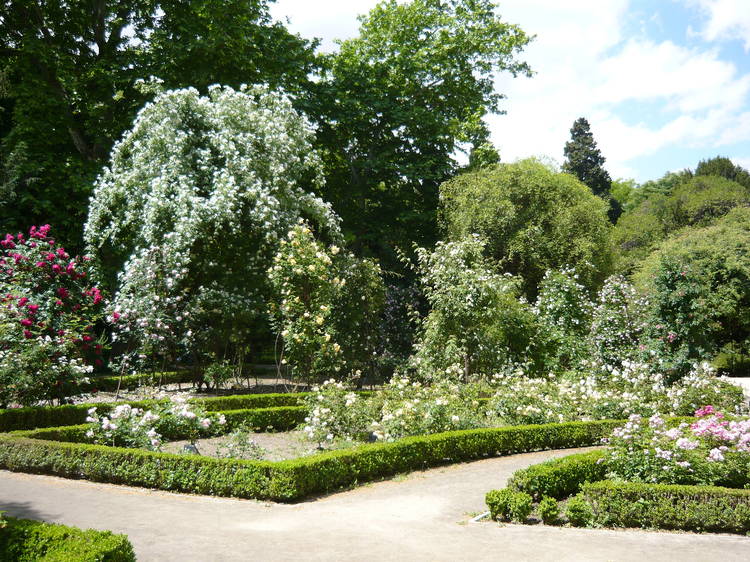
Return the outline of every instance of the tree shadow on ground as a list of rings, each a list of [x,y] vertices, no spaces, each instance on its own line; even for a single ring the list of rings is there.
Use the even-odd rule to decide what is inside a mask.
[[[34,508],[30,502],[7,502],[0,499],[0,511],[5,511],[8,516],[26,519],[31,519],[43,521],[49,521],[58,516],[55,514],[42,512]]]

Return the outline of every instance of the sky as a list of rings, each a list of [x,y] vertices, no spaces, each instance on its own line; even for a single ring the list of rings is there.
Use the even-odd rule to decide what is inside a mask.
[[[492,140],[506,162],[530,156],[543,156],[562,164],[564,143],[569,139],[571,126],[578,117],[586,117],[612,178],[634,178],[638,183],[661,177],[665,172],[695,167],[699,161],[722,154],[750,170],[750,0],[500,0],[497,12],[505,22],[517,24],[528,34],[537,36],[521,55],[535,73],[531,78],[497,75],[496,90],[506,96],[501,105],[506,114],[488,116]],[[377,0],[279,0],[270,6],[273,17],[288,22],[288,29],[307,38],[320,37],[322,51],[336,50],[335,40],[355,37],[358,33],[357,15],[368,13]]]

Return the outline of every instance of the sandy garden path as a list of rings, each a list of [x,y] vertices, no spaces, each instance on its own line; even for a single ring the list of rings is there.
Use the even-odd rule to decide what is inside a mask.
[[[483,495],[492,488],[501,487],[516,469],[573,452],[569,450],[522,454],[432,469],[293,505],[273,504],[256,501],[185,495],[127,487],[0,471],[0,507],[13,515],[90,528],[104,529],[128,534],[140,561],[287,560],[297,562],[312,560],[532,560],[536,561],[631,560],[640,562],[699,560],[729,562],[750,560],[750,538],[738,536],[578,529],[469,522],[472,516],[484,510]]]

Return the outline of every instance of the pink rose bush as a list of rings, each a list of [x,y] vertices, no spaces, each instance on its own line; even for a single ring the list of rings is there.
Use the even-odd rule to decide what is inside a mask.
[[[625,425],[616,429],[608,440],[609,447],[605,460],[611,478],[652,483],[716,485],[742,487],[747,481],[747,472],[750,465],[750,419],[732,419],[710,405],[699,408],[695,413],[696,419],[693,423],[684,422],[672,427],[658,414],[647,418],[633,413]]]
[[[105,302],[101,291],[90,282],[90,262],[88,258],[71,257],[50,235],[50,225],[32,226],[28,234],[7,234],[0,241],[0,378],[0,407],[11,405],[31,405],[45,400],[62,402],[85,379],[95,366],[102,366],[103,345],[95,332],[95,324],[101,317]]]

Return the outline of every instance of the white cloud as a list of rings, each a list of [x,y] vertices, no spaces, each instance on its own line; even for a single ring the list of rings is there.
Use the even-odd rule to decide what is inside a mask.
[[[543,152],[560,160],[573,121],[582,115],[589,120],[595,138],[607,161],[607,167],[614,177],[638,177],[630,160],[667,148],[697,146],[720,146],[750,139],[749,117],[745,114],[750,98],[750,75],[741,76],[734,64],[720,59],[716,49],[696,50],[667,41],[655,41],[642,36],[624,37],[628,2],[568,2],[551,4],[540,1],[530,3],[521,0],[503,3],[504,18],[539,36],[524,55],[537,73],[532,79],[498,79],[498,89],[507,94],[507,115],[490,117],[494,141],[506,161]],[[633,108],[641,106],[642,119]]]
[[[560,161],[574,119],[585,115],[591,124],[593,133],[607,161],[607,168],[614,177],[635,177],[640,180],[650,179],[635,169],[634,159],[663,150],[685,147],[722,147],[750,140],[750,75],[741,75],[734,64],[721,58],[719,51],[710,44],[700,49],[647,37],[644,32],[628,35],[627,23],[635,17],[643,21],[660,19],[657,11],[634,14],[629,0],[568,0],[562,3],[550,0],[504,0],[498,10],[505,21],[518,24],[528,33],[538,36],[520,56],[538,73],[532,79],[499,75],[496,89],[508,96],[502,105],[508,115],[488,117],[493,139],[505,161],[542,153]],[[335,50],[334,38],[343,39],[356,36],[359,25],[356,16],[367,13],[377,2],[373,0],[278,0],[270,9],[276,19],[290,18],[289,29],[306,37],[322,37],[322,50]],[[699,32],[706,41],[740,37],[750,49],[750,7],[747,0],[682,0],[705,16],[705,25]]]
[[[689,6],[697,6],[708,18],[703,29],[697,33],[707,41],[730,40],[743,40],[746,51],[750,51],[750,6],[746,0],[685,0]]]
[[[288,29],[306,38],[318,37],[322,39],[321,50],[328,52],[337,49],[333,39],[341,40],[354,37],[358,34],[359,24],[357,17],[366,14],[377,4],[377,0],[279,0],[275,3],[270,5],[270,12],[275,19],[283,21],[289,19]]]

